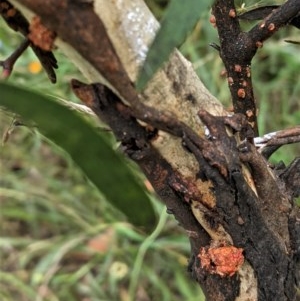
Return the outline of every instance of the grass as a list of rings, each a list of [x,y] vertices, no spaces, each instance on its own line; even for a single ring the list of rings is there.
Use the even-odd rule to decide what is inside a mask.
[[[160,221],[153,233],[149,236],[132,227],[122,219],[122,215],[109,206],[94,187],[88,182],[76,167],[54,148],[49,146],[38,134],[26,128],[17,128],[1,151],[2,172],[5,176],[1,180],[0,196],[1,206],[1,234],[0,238],[1,258],[1,267],[0,296],[5,300],[144,300],[133,297],[135,291],[146,296],[151,300],[177,300],[184,295],[188,301],[200,294],[200,289],[189,282],[185,270],[189,248],[187,239],[172,218],[166,215],[165,210],[161,204],[157,204],[157,211],[162,214]],[[169,283],[165,279],[174,279],[173,273],[177,275],[184,275]]]
[[[16,127],[9,136],[7,141],[0,149],[0,167],[1,171],[0,186],[0,263],[0,299],[6,301],[33,301],[80,300],[85,301],[172,300],[199,301],[202,297],[201,291],[197,284],[189,279],[186,270],[189,252],[189,243],[186,235],[173,218],[165,213],[165,207],[155,200],[155,207],[160,219],[154,231],[148,235],[126,223],[122,215],[109,205],[65,154],[45,140],[34,128]],[[297,31],[289,29],[278,34],[260,50],[253,64],[255,91],[260,108],[259,123],[261,134],[299,124],[300,118],[299,108],[300,76],[299,45],[288,44],[282,41],[286,38],[297,40]],[[208,15],[197,26],[187,41],[181,48],[184,54],[193,61],[196,70],[210,91],[228,107],[230,98],[225,80],[219,75],[223,67],[217,53],[207,45],[211,42],[217,42],[216,32],[207,21]],[[52,86],[43,73],[30,73],[29,65],[37,59],[28,50],[17,65],[14,73],[10,80],[21,85],[28,85],[46,93],[70,100],[77,101],[70,91],[68,82],[72,77],[81,78],[76,68],[65,59],[63,55],[57,52],[59,62],[58,85]],[[21,39],[13,35],[0,22],[0,55],[1,59],[7,56]],[[274,161],[282,160],[286,163],[300,153],[299,146],[284,147],[273,156]],[[1,134],[5,133],[11,124],[12,118],[11,114],[0,112],[0,128]],[[157,1],[157,14],[165,1]]]

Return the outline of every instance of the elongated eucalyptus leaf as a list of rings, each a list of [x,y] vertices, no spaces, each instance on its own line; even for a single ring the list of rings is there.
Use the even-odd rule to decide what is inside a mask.
[[[106,197],[110,203],[124,213],[133,224],[140,226],[148,227],[155,224],[155,218],[154,211],[149,198],[144,190],[133,175],[122,156],[114,151],[108,141],[107,137],[98,132],[77,113],[71,110],[52,99],[31,91],[2,82],[0,82],[0,105],[20,115],[23,119],[31,120],[36,123],[40,132],[68,153],[74,161],[83,171],[87,176]]]
[[[154,74],[168,58],[171,53],[174,49],[176,47],[183,43],[187,35],[193,28],[197,22],[201,14],[204,10],[208,9],[212,1],[210,0],[172,0],[168,7],[164,17],[161,22],[161,26],[156,35],[150,47],[145,61],[137,81],[136,86],[139,91],[143,90],[148,82]]]

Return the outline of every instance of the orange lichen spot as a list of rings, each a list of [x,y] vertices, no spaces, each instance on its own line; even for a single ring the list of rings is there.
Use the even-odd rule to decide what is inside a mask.
[[[242,86],[245,87],[247,86],[247,81],[245,80],[242,81]]]
[[[42,70],[42,67],[39,61],[33,61],[28,64],[28,69],[30,73],[37,74]]]
[[[242,69],[241,65],[236,64],[235,66],[234,64],[234,71],[239,73],[243,70]]]
[[[213,26],[214,27],[216,27],[216,19],[214,15],[211,15],[209,21]]]
[[[227,80],[230,86],[231,84],[232,86],[233,82],[234,82],[232,77],[228,77]]]
[[[275,30],[275,26],[274,23],[270,23],[268,26],[268,30],[270,31],[274,31]]]
[[[246,116],[249,118],[253,116],[254,115],[252,110],[247,110],[246,112]]]
[[[261,25],[260,23],[260,27],[261,29],[265,27],[265,26],[266,25],[264,21]]]
[[[259,41],[256,42],[256,47],[258,48],[262,48],[263,47],[263,43]]]
[[[8,10],[6,14],[7,17],[13,17],[16,13],[16,9],[14,8],[12,8]]]
[[[235,18],[236,16],[236,11],[234,9],[230,9],[229,14],[229,15],[231,18]]]
[[[244,262],[243,249],[241,248],[237,248],[233,246],[221,246],[218,247],[201,248],[198,257],[201,262],[201,267],[205,269],[212,274],[217,274],[221,276],[221,277],[232,276],[237,272]]]
[[[54,41],[56,37],[56,33],[48,29],[41,23],[41,19],[37,16],[35,16],[32,20],[29,29],[30,33],[29,31],[28,37],[33,44],[37,46],[46,51],[51,51],[54,47]]]
[[[239,88],[241,89],[238,89],[238,93],[237,91],[238,97],[243,98],[245,98],[246,94],[245,90],[243,88]]]
[[[251,71],[250,67],[246,67],[246,73],[248,78],[252,77],[251,76]]]

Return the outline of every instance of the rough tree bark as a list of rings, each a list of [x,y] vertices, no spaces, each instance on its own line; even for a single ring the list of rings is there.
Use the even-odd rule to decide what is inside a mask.
[[[84,84],[73,79],[72,87],[77,96],[108,124],[124,147],[124,152],[139,165],[168,209],[186,231],[191,243],[191,257],[188,269],[193,277],[202,287],[208,300],[296,300],[299,296],[300,224],[300,212],[293,200],[299,193],[300,161],[296,158],[289,167],[279,170],[271,169],[265,157],[253,146],[253,138],[257,134],[256,111],[251,81],[251,60],[260,44],[277,29],[299,13],[299,0],[290,0],[264,20],[248,34],[241,33],[233,1],[217,0],[213,8],[220,39],[220,54],[228,73],[228,80],[236,114],[230,117],[222,106],[206,89],[196,75],[190,63],[175,49],[169,61],[148,85],[144,93],[138,94],[134,88],[138,70],[144,60],[149,45],[155,34],[158,24],[142,0],[93,0],[12,0],[13,4],[30,20],[33,15],[38,15],[44,24],[57,34],[56,44],[75,62],[91,84]],[[296,128],[292,137],[299,137],[300,128]],[[204,124],[209,129],[209,136],[204,134]]]

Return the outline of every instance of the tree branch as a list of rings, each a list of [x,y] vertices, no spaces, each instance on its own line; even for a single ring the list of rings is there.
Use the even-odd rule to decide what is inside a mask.
[[[264,20],[254,27],[249,31],[249,35],[251,39],[262,43],[264,41],[269,38],[277,31],[282,27],[286,25],[297,16],[299,15],[300,8],[300,4],[298,0],[288,0],[276,9],[273,10],[269,15],[264,18]]]
[[[54,69],[57,69],[58,67],[56,59],[51,51],[46,51],[32,44],[27,38],[29,31],[29,23],[22,13],[13,7],[8,1],[4,0],[0,0],[0,13],[3,18],[10,27],[15,31],[20,32],[26,39],[15,52],[10,58],[2,63],[4,70],[9,70],[9,75],[13,68],[14,63],[18,57],[22,54],[25,49],[30,45],[32,49],[40,61],[49,78],[52,83],[56,83],[56,75]]]
[[[258,45],[250,39],[248,35],[242,32],[238,20],[233,0],[217,0],[213,6],[212,12],[215,18],[220,41],[220,55],[226,68],[227,74],[228,85],[231,93],[234,110],[235,113],[241,113],[246,116],[247,119],[253,130],[253,133],[247,137],[251,138],[258,135],[256,106],[251,77],[251,61],[256,52]],[[242,132],[242,139],[247,138]]]
[[[213,131],[212,147],[205,151],[213,152],[221,146],[227,155],[226,160],[230,174],[230,178],[225,178],[209,164],[205,164],[204,155],[191,141],[186,140],[187,146],[195,153],[205,177],[213,181],[217,199],[216,207],[221,223],[232,238],[234,246],[243,248],[246,258],[254,268],[258,282],[258,300],[295,300],[295,291],[286,285],[286,279],[294,277],[297,266],[296,262],[292,265],[285,254],[291,250],[290,255],[299,254],[297,240],[291,240],[292,235],[299,227],[295,220],[294,215],[299,216],[300,210],[292,204],[287,195],[283,195],[277,187],[281,187],[270,174],[263,159],[252,144],[249,144],[250,162],[254,176],[258,190],[258,196],[250,189],[244,178],[239,159],[242,155],[238,150],[235,139],[227,135],[220,117],[214,117],[202,111],[200,116],[205,124]],[[291,178],[295,179],[295,172],[293,172]],[[258,176],[256,172],[264,173]],[[262,263],[260,258],[264,258]]]
[[[272,13],[272,12],[280,7],[280,5],[266,5],[268,6],[264,6],[256,8],[241,14],[237,17],[242,20],[261,20],[265,18]],[[292,25],[300,29],[300,11],[296,16],[289,20],[287,20],[287,25]]]
[[[266,134],[262,137],[256,137],[254,140],[255,145],[258,149],[261,154],[267,159],[278,149],[282,146],[285,145],[295,143],[299,143],[300,141],[300,126],[295,126],[295,127]]]
[[[142,0],[124,0],[113,2],[102,0],[94,0],[93,5],[76,1],[71,2],[66,0],[61,1],[58,9],[56,0],[12,0],[12,2],[25,12],[24,5],[40,16],[44,24],[56,32],[58,37],[57,44],[79,67],[82,72],[93,82],[101,82],[109,87],[126,103],[131,103],[132,107],[139,106],[139,102],[146,103],[148,107],[159,108],[159,112],[168,112],[173,118],[183,122],[199,134],[204,136],[204,131],[201,123],[197,116],[197,112],[201,107],[216,115],[226,114],[223,107],[205,88],[195,73],[190,63],[185,60],[179,52],[175,51],[168,64],[156,75],[147,88],[141,95],[137,95],[132,83],[144,58],[143,54],[154,35],[158,24]],[[178,139],[164,133],[161,138],[152,142],[153,146],[157,148],[168,162],[186,178],[194,178],[196,171],[196,162],[193,156],[184,151]],[[28,11],[26,16],[32,17]],[[81,18],[76,17],[81,14]],[[188,100],[192,97],[193,101]]]
[[[3,70],[2,74],[3,78],[7,78],[11,75],[14,65],[17,60],[23,53],[28,47],[30,45],[30,41],[27,39],[25,39],[15,51],[7,58],[4,61],[0,61],[0,66],[4,67],[3,68]]]
[[[224,63],[227,73],[228,84],[230,89],[235,113],[243,113],[252,127],[254,132],[254,136],[258,136],[258,132],[256,116],[256,106],[251,78],[251,61],[255,54],[258,48],[262,47],[264,41],[270,37],[281,27],[287,24],[299,14],[300,4],[298,0],[290,0],[286,2],[278,8],[272,11],[270,15],[248,32],[242,32],[240,27],[233,0],[217,0],[213,7],[213,13],[218,31],[220,40],[220,55]],[[242,134],[242,139],[247,135]]]
[[[75,80],[72,80],[72,87],[75,93],[82,101],[90,106],[96,114],[110,126],[121,143],[124,150],[141,168],[151,183],[158,194],[165,203],[168,211],[173,214],[180,224],[187,232],[192,245],[191,267],[198,264],[197,256],[201,247],[208,245],[210,238],[195,218],[191,218],[192,214],[187,195],[182,194],[179,189],[175,189],[174,182],[181,187],[186,186],[188,181],[183,178],[179,173],[175,173],[176,180],[174,177],[174,171],[172,167],[159,153],[151,144],[151,140],[158,138],[156,131],[150,132],[136,121],[131,108],[124,105],[117,96],[113,94],[110,90],[100,84],[86,85]],[[239,281],[237,278],[228,278],[221,282],[215,282],[216,278],[207,271],[203,270],[195,276],[194,269],[190,271],[198,280],[202,285],[207,294],[211,300],[218,300],[213,296],[219,297],[221,292],[228,297],[235,298],[237,292],[233,289]],[[212,290],[212,283],[214,288]]]

